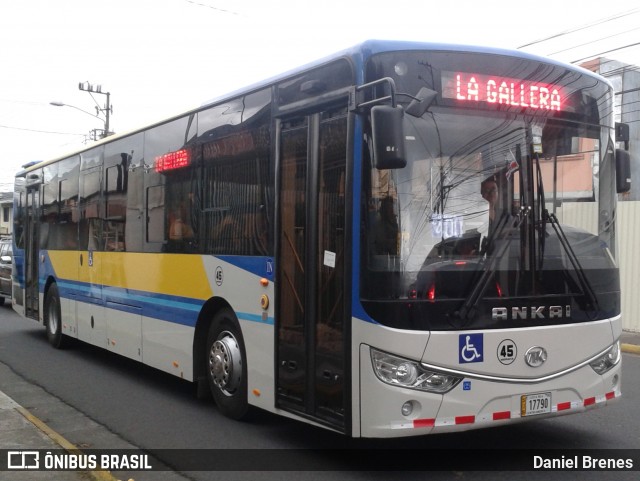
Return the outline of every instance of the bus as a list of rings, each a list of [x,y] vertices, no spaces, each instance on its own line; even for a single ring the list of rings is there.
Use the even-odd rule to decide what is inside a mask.
[[[71,154],[25,167],[15,178],[14,309],[41,324],[55,349],[80,340],[194,383],[198,395],[211,395],[220,413],[239,420],[255,407],[354,437],[397,437],[466,430],[575,413],[610,404],[621,396],[619,339],[622,331],[620,288],[616,246],[616,204],[625,149],[617,147],[612,84],[590,71],[517,51],[399,41],[370,41],[136,131],[108,137]]]

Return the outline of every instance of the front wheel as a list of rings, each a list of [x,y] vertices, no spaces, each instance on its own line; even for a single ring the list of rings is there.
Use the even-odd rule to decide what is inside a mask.
[[[44,319],[46,324],[47,336],[49,343],[54,347],[60,349],[67,347],[70,343],[70,339],[62,333],[62,325],[60,299],[57,286],[54,282],[49,288],[45,297],[44,314]]]
[[[239,420],[245,417],[249,411],[247,391],[247,377],[246,354],[243,338],[237,318],[231,310],[225,309],[216,314],[210,327],[207,340],[206,359],[206,369],[208,382],[214,399],[221,413],[230,418]]]

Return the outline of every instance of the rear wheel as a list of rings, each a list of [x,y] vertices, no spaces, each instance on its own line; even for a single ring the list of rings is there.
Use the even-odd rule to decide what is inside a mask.
[[[70,339],[62,333],[62,326],[60,300],[57,286],[54,282],[49,288],[45,298],[44,313],[47,332],[47,337],[50,344],[54,347],[60,349],[67,347],[70,343]]]
[[[206,369],[209,386],[214,399],[221,413],[228,417],[235,419],[242,419],[248,414],[247,377],[246,354],[243,337],[236,317],[230,309],[224,309],[216,314],[210,327],[207,340],[206,359]]]

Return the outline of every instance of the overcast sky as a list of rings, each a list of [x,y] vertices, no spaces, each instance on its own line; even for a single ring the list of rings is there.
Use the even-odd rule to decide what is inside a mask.
[[[199,105],[207,100],[248,85],[371,38],[461,43],[514,48],[564,32],[560,37],[534,44],[523,49],[569,62],[616,49],[605,56],[640,65],[640,46],[617,50],[621,47],[640,42],[640,9],[628,0],[540,0],[529,2],[450,0],[326,0],[309,2],[302,0],[43,0],[0,1],[0,190],[10,190],[14,173],[26,162],[46,159],[82,147],[85,136],[94,128],[103,128],[103,120],[91,117],[96,105],[104,106],[105,95],[91,95],[78,89],[78,83],[88,81],[111,93],[111,129],[120,134]],[[66,103],[77,108],[50,106],[51,101]]]

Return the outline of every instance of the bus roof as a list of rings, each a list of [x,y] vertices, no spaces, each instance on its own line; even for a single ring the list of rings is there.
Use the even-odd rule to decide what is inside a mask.
[[[343,57],[361,60],[376,54],[391,51],[403,51],[419,50],[438,51],[461,52],[498,55],[522,58],[528,60],[540,62],[571,69],[577,70],[586,75],[592,76],[601,81],[605,79],[591,71],[575,65],[518,50],[473,45],[393,40],[369,40],[298,67],[278,75],[229,93],[224,94],[206,101],[200,106],[203,108],[247,92],[258,90],[272,84],[282,81],[306,71]]]
[[[358,67],[362,65],[365,59],[376,54],[391,51],[408,51],[417,50],[461,52],[509,56],[549,64],[579,71],[583,74],[594,78],[611,86],[608,80],[591,71],[575,65],[569,64],[553,59],[517,50],[461,44],[390,40],[366,40],[364,42],[272,77],[211,99],[194,108],[123,133],[107,137],[91,144],[84,148],[76,150],[52,159],[25,164],[25,168],[17,173],[15,177],[22,177],[28,172],[57,161],[92,149],[100,145],[141,132],[153,127],[164,124],[181,117],[204,110],[220,102],[257,91],[300,74],[305,71],[324,65],[340,58],[351,58]]]

